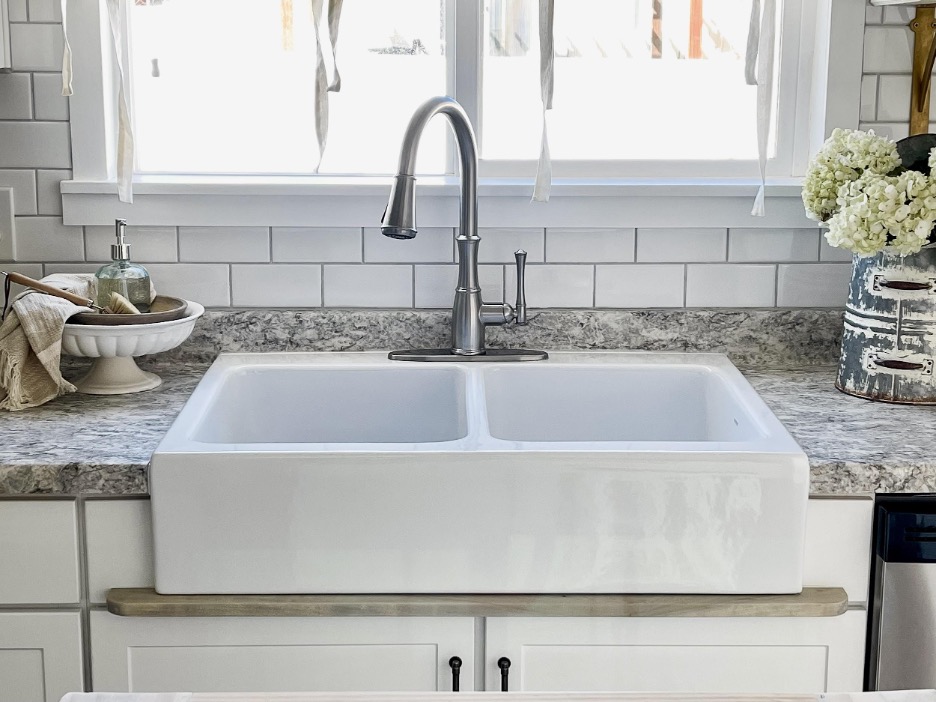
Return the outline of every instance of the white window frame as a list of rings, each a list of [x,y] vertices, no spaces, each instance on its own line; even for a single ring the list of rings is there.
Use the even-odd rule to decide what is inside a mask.
[[[73,179],[62,184],[64,222],[70,225],[108,224],[118,215],[140,225],[374,226],[385,204],[390,178],[342,176],[252,177],[136,176],[133,206],[118,202],[115,176],[116,112],[113,87],[116,78],[106,11],[101,0],[69,0],[69,31],[74,57],[74,94],[71,99]],[[766,228],[808,226],[800,201],[801,176],[770,176],[766,218],[749,215],[758,184],[756,162],[687,163],[680,178],[668,177],[657,162],[623,162],[640,168],[641,178],[622,176],[617,162],[554,162],[554,179],[550,203],[530,203],[535,162],[486,161],[481,164],[479,223],[483,227],[666,227],[697,226]],[[858,121],[865,12],[865,0],[789,0],[797,11],[784,16],[785,41],[798,43],[799,69],[784,72],[781,94],[792,97],[782,139],[793,142],[792,161],[773,165],[785,174],[804,174],[809,157],[834,127],[857,128]],[[457,21],[448,25],[456,59],[449,71],[449,86],[476,125],[480,118],[481,0],[446,0]],[[423,226],[456,226],[458,209],[457,175],[419,178],[420,222]],[[448,160],[454,173],[456,155],[450,151]]]

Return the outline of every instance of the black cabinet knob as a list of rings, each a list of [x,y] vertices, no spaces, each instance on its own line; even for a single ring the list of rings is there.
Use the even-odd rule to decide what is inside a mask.
[[[506,657],[502,657],[496,662],[501,672],[501,691],[505,692],[509,691],[509,669],[511,665],[510,659]]]
[[[460,692],[460,669],[463,663],[461,658],[457,656],[454,656],[449,659],[448,663],[452,672],[452,692]]]

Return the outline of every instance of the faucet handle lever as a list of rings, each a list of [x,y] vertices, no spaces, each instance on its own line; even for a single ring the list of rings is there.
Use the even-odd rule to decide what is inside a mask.
[[[517,290],[516,303],[514,309],[514,320],[517,325],[527,325],[527,309],[525,295],[525,269],[527,252],[521,249],[515,252],[517,280]]]

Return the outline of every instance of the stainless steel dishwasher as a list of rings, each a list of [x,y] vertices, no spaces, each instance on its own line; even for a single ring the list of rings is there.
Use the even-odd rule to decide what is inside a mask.
[[[876,496],[874,520],[874,548],[869,599],[871,609],[869,618],[865,683],[866,690],[926,689],[936,687],[936,494],[890,494]]]

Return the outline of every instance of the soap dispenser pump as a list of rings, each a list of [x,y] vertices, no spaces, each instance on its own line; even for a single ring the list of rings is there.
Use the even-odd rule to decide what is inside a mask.
[[[126,220],[117,219],[115,224],[117,244],[111,244],[111,254],[112,262],[101,267],[96,274],[96,303],[102,307],[110,305],[112,293],[118,293],[131,302],[141,313],[149,312],[151,288],[150,276],[146,268],[130,261],[130,244],[125,241]]]

